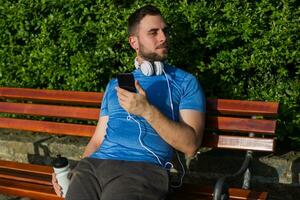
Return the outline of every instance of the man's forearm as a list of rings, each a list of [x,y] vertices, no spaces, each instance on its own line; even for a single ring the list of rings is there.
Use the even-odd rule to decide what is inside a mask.
[[[197,133],[192,127],[188,125],[183,122],[176,122],[169,119],[164,115],[153,105],[149,105],[149,108],[146,108],[143,116],[148,122],[166,142],[176,149],[184,153],[188,156],[193,156],[196,152],[198,148],[201,143],[202,137],[202,133]]]
[[[98,146],[91,141],[93,140],[91,140],[86,147],[84,152],[82,156],[82,158],[88,157],[97,150]]]

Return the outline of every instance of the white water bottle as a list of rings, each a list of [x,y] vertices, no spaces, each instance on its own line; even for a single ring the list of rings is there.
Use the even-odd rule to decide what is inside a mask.
[[[54,159],[53,164],[53,168],[56,175],[56,180],[57,178],[58,183],[62,188],[63,197],[65,197],[66,194],[70,183],[70,181],[68,177],[70,170],[69,164],[67,158],[63,157],[60,156],[62,155],[57,155],[57,158]]]

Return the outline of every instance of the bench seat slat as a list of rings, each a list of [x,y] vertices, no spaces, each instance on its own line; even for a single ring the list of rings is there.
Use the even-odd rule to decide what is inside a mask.
[[[203,143],[202,146],[207,147],[218,148],[231,149],[244,150],[263,151],[270,152],[274,151],[275,146],[274,142],[275,143],[274,139],[270,138],[254,138],[238,136],[222,135],[215,135],[208,133],[204,137]]]
[[[279,103],[275,102],[268,102],[254,101],[240,100],[218,99],[207,99],[207,111],[216,111],[221,114],[245,115],[250,116],[258,116],[256,115],[263,116],[277,116],[278,113]]]
[[[46,185],[52,185],[51,181],[51,177],[52,176],[35,173],[26,172],[18,170],[6,169],[1,169],[0,167],[0,178],[4,178],[13,180],[17,181],[21,181],[34,183]]]
[[[0,118],[0,128],[4,128],[22,130],[26,131],[41,132],[55,134],[59,134],[76,136],[91,137],[93,134],[95,130],[96,126],[92,125],[86,125],[67,123],[50,122],[34,120],[15,119],[13,118],[6,118],[2,117],[4,118]]]
[[[241,189],[237,188],[230,188],[229,190],[230,198],[238,200],[242,198],[240,197],[243,196],[245,200],[251,199],[260,200],[266,200],[268,195],[268,193],[266,192],[258,192],[250,190]]]
[[[245,133],[251,133],[249,132],[258,133],[269,134],[273,134],[275,133],[276,125],[276,121],[274,120],[251,119],[240,118],[228,117],[207,117],[206,120],[206,128],[215,130],[230,131]]]
[[[40,89],[18,88],[0,87],[0,98],[9,99],[31,100],[33,101],[35,100],[56,103],[77,104],[88,105],[92,105],[99,106],[102,100],[103,94],[104,93],[96,92],[88,92],[72,91],[50,90]]]
[[[3,178],[0,178],[0,193],[10,195],[17,196],[22,196],[27,197],[38,200],[46,200],[44,199],[51,200],[63,200],[63,198],[58,197],[55,193],[53,187],[53,186],[48,185],[44,185],[19,181],[12,180]]]
[[[3,169],[20,170],[18,171],[28,172],[37,173],[45,175],[50,175],[54,172],[53,171],[52,167],[42,165],[38,165],[26,163],[23,163],[11,161],[0,160],[0,170]]]
[[[99,109],[97,108],[88,108],[69,106],[44,105],[38,104],[30,104],[18,103],[0,102],[0,112],[4,113],[19,114],[35,115],[40,116],[50,116],[64,118],[82,119],[87,120],[97,120],[99,117]]]

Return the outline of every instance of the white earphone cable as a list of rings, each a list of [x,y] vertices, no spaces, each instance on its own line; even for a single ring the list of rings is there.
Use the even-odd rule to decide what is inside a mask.
[[[129,114],[131,113],[128,113],[127,120],[130,120],[131,119],[138,124],[139,128],[139,137],[138,137],[140,145],[154,156],[157,160],[160,165],[163,166],[163,165],[160,159],[159,158],[154,152],[144,145],[141,139],[142,133],[142,131],[140,123]]]
[[[166,168],[170,165],[171,167],[172,169],[173,165],[171,162],[166,162],[165,165],[163,165],[159,157],[150,149],[146,146],[144,144],[141,138],[142,136],[142,131],[141,126],[139,121],[138,121],[128,113],[127,120],[132,120],[136,123],[138,124],[139,130],[139,137],[138,137],[140,145],[155,157],[158,162],[161,166]],[[174,106],[173,106],[171,89],[170,88],[170,84],[168,78],[163,68],[162,70],[167,82],[169,97],[171,110],[173,122],[174,120],[175,122]],[[175,149],[177,157],[182,169],[182,174],[180,179],[180,183],[177,185],[171,185],[171,187],[176,188],[178,188],[182,186],[184,175],[185,177],[185,170],[183,165],[180,159],[178,152]]]
[[[165,71],[163,70],[165,69],[162,70],[167,82],[169,95],[171,111],[172,111],[172,117],[173,121],[175,121],[175,117],[173,104],[172,99],[172,95],[170,87],[170,84],[167,76]],[[171,187],[176,188],[178,188],[182,186],[184,175],[185,177],[185,169],[182,163],[178,153],[176,149],[175,151],[177,156],[177,158],[181,166],[182,170],[182,174],[180,179],[180,183],[177,185],[171,185]],[[167,162],[166,165],[169,164],[171,164],[171,167],[173,167],[173,164],[169,162]]]
[[[167,82],[168,89],[169,95],[170,104],[172,116],[173,121],[175,121],[174,109],[172,99],[172,95],[170,87],[169,81],[165,72],[164,69],[162,70]]]

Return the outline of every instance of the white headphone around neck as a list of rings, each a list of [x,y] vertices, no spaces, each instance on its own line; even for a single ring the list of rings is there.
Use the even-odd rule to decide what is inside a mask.
[[[151,76],[155,73],[157,75],[162,75],[163,73],[164,66],[163,62],[158,61],[154,61],[153,64],[150,62],[145,60],[140,64],[138,63],[137,58],[134,61],[134,62],[136,69],[140,69],[145,76]]]

